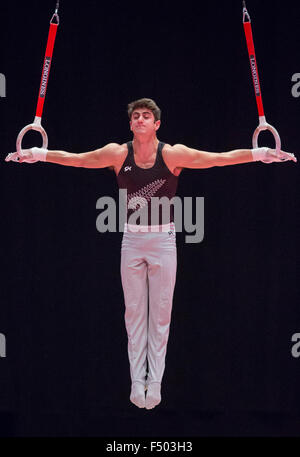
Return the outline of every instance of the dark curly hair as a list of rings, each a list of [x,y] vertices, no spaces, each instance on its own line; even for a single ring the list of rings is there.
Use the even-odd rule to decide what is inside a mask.
[[[153,115],[154,115],[155,121],[160,120],[161,116],[161,111],[159,107],[157,105],[155,101],[149,98],[143,98],[132,102],[128,104],[128,116],[131,121],[131,117],[134,110],[140,108],[146,108],[152,111]]]

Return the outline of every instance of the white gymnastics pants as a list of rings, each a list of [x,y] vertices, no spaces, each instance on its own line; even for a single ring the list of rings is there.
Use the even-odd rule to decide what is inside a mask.
[[[125,322],[128,338],[128,351],[131,379],[132,383],[137,381],[147,385],[153,382],[161,382],[165,367],[165,361],[171,317],[173,295],[176,278],[177,259],[175,225],[172,223],[167,226],[159,226],[167,229],[158,233],[137,231],[132,231],[126,226],[123,235],[121,253],[121,275],[125,304]],[[148,374],[147,371],[147,360],[148,362]]]

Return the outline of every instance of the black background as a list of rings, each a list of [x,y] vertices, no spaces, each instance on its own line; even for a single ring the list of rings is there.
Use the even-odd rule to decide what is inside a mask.
[[[7,153],[15,150],[15,140],[22,127],[33,122],[50,19],[55,7],[55,0],[6,3],[2,5],[1,49],[1,72],[6,76],[6,97],[1,99],[1,163],[2,255],[0,330],[7,340],[7,357],[0,359],[0,420],[2,436],[116,436],[299,435],[300,404],[299,383],[300,360],[291,356],[292,335],[300,331],[298,267],[299,248],[298,163],[271,164],[255,163],[202,170],[184,170],[180,176],[178,196],[205,197],[205,237],[201,244],[185,244],[184,234],[177,234],[178,268],[161,404],[152,411],[140,410],[129,402],[130,383],[120,266],[121,233],[99,233],[96,229],[96,200],[102,196],[118,197],[116,178],[109,169],[89,170],[42,163],[22,164],[3,162]],[[198,149],[217,152],[252,147],[252,134],[258,123],[257,112],[242,21],[242,1],[196,2],[102,2],[88,0],[82,3],[61,0],[60,17],[42,122],[49,136],[49,148],[75,152],[89,151],[111,142],[122,143],[131,139],[127,115],[127,103],[141,97],[152,97],[162,109],[162,123],[157,138],[171,144],[182,143]],[[299,127],[300,99],[292,96],[292,74],[299,72],[299,2],[248,0],[247,5],[251,17],[266,119],[280,131],[283,149],[299,156]],[[39,133],[28,133],[22,143],[26,147],[42,145]],[[260,145],[273,145],[271,134],[262,133],[259,140]]]

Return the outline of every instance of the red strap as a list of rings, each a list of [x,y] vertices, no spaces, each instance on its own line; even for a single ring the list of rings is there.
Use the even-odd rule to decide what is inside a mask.
[[[246,38],[248,51],[250,62],[251,71],[252,75],[258,110],[259,116],[264,116],[264,111],[262,99],[259,79],[256,59],[252,31],[251,22],[243,22]]]
[[[50,70],[52,58],[53,51],[55,40],[58,24],[54,23],[50,23],[47,45],[45,55],[43,68],[40,86],[37,107],[36,112],[36,116],[42,117],[43,107],[46,94],[47,87]]]

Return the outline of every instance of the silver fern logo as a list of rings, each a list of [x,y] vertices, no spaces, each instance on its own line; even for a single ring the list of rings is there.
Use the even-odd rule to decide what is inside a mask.
[[[127,205],[128,207],[128,209],[136,210],[137,209],[141,209],[147,206],[148,204],[147,200],[143,197],[139,196],[137,196],[130,198]]]
[[[167,179],[160,179],[154,181],[140,189],[136,193],[128,194],[127,201],[128,209],[137,209],[138,204],[140,209],[144,208],[147,204],[151,202],[152,197],[154,197],[157,192],[165,183]]]

